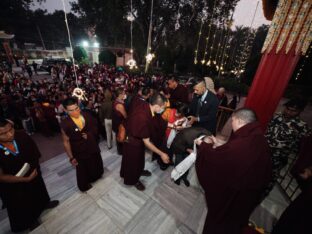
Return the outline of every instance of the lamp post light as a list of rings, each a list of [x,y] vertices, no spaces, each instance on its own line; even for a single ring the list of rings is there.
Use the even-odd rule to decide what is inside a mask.
[[[90,46],[89,41],[85,40],[83,41],[82,41],[80,45],[84,48],[86,49],[89,48],[91,49],[87,50],[88,56],[91,61],[95,63],[95,62],[97,63],[99,62],[98,58],[99,54],[99,50],[100,46],[99,42],[98,42],[94,40],[94,41]]]
[[[99,43],[95,41],[93,44],[93,47],[98,48],[99,48],[100,44]]]
[[[87,41],[83,41],[82,44],[83,47],[89,47],[89,42]]]

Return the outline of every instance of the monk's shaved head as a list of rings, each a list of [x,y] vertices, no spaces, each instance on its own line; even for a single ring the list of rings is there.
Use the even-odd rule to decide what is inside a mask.
[[[165,105],[165,103],[167,100],[163,95],[159,93],[157,93],[153,94],[150,98],[150,101],[149,101],[151,105],[157,105],[161,106]]]
[[[246,124],[251,123],[257,121],[257,117],[254,111],[248,108],[241,108],[234,111],[232,116],[242,121]]]

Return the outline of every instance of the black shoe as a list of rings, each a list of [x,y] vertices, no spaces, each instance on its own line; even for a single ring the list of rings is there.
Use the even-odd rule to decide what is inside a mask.
[[[82,192],[86,192],[92,188],[92,185],[90,184],[88,184],[86,189],[80,190]]]
[[[145,189],[145,187],[141,181],[138,181],[135,185],[136,189],[138,189],[140,191],[144,191]]]
[[[50,209],[54,208],[59,205],[59,201],[57,200],[53,200],[51,201],[47,204],[46,209]]]
[[[39,221],[37,219],[36,221],[32,223],[29,227],[29,230],[32,231],[37,228],[37,227],[41,225]]]
[[[180,180],[177,180],[173,182],[176,183],[174,184],[180,185]]]
[[[186,179],[183,179],[183,181],[187,188],[188,187],[190,186],[190,182]]]
[[[141,175],[141,176],[145,176],[148,177],[152,175],[152,173],[151,172],[147,170],[143,170],[143,171]]]

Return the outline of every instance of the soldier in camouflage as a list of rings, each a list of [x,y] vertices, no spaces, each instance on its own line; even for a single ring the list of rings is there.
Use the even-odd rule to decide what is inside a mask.
[[[306,123],[300,119],[300,113],[304,110],[305,106],[305,102],[299,99],[292,99],[285,104],[284,110],[280,113],[276,114],[270,122],[267,130],[266,137],[268,141],[271,151],[272,157],[272,169],[273,173],[272,178],[272,182],[269,187],[269,191],[272,189],[279,176],[281,169],[287,165],[289,155],[293,154],[297,155],[299,148],[299,144],[302,137],[307,136],[311,134],[311,130]]]

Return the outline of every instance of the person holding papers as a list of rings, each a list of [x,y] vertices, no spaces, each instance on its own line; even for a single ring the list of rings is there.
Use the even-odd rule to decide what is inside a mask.
[[[269,182],[272,173],[269,147],[260,125],[257,121],[255,113],[251,109],[243,108],[235,111],[232,116],[232,125],[233,133],[228,142],[224,142],[215,137],[211,137],[210,142],[202,141],[195,142],[199,145],[197,152],[197,157],[195,165],[199,182],[204,189],[208,211],[204,228],[203,233],[224,234],[240,234],[245,226],[247,226],[249,217],[254,209],[260,202],[265,189]]]
[[[39,159],[41,155],[36,144],[26,133],[18,131],[15,132],[14,127],[12,122],[6,119],[0,118],[0,196],[7,210],[12,232],[19,232],[28,229],[33,229],[40,225],[38,218],[44,209],[53,208],[58,205],[59,201],[51,201],[41,174],[39,162]]]

